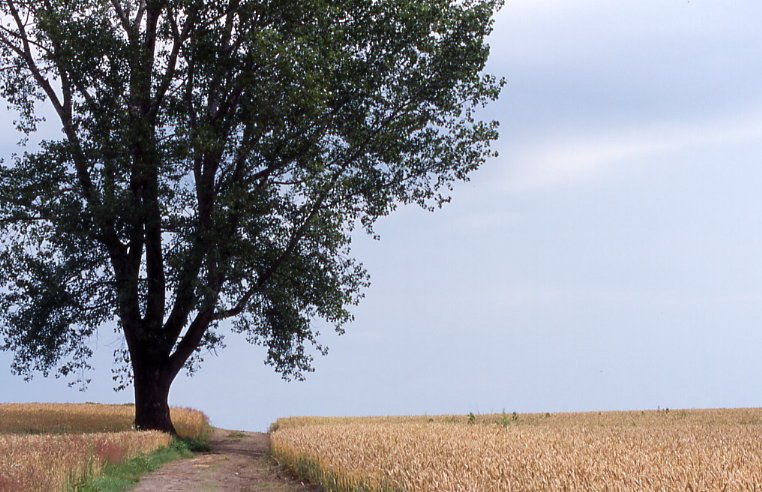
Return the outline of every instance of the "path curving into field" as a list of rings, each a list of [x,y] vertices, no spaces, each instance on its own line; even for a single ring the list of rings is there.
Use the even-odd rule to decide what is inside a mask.
[[[169,463],[157,471],[144,476],[132,492],[163,492],[212,491],[313,492],[318,488],[303,484],[282,472],[273,464],[268,455],[269,447],[269,438],[267,434],[250,432],[234,431],[215,428],[211,442],[212,452],[200,453],[192,458]]]

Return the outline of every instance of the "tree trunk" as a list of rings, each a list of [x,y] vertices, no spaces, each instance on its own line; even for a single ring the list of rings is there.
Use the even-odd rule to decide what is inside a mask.
[[[160,365],[150,364],[145,361],[133,361],[135,400],[135,428],[139,430],[157,430],[177,435],[171,420],[168,399],[169,392],[174,376],[170,371]]]

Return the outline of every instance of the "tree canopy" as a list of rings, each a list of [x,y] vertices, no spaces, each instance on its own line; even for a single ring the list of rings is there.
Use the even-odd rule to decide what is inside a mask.
[[[320,349],[316,328],[326,323],[342,331],[369,278],[350,252],[351,235],[357,226],[373,234],[373,222],[405,203],[433,209],[447,200],[452,187],[491,156],[497,123],[478,121],[474,112],[498,96],[503,81],[482,72],[490,50],[485,41],[498,0],[0,0],[0,93],[19,113],[17,129],[28,134],[37,130],[39,104],[51,105],[63,133],[6,160],[0,169],[0,327],[5,349],[15,352],[13,369],[20,374],[55,371],[64,375],[87,366],[91,338],[103,324],[116,321],[127,345],[116,357],[128,364],[135,387],[138,427],[172,430],[165,404],[170,383],[183,367],[190,367],[201,350],[218,346],[227,327],[268,348],[267,362],[286,377],[300,377],[311,368],[310,344]]]

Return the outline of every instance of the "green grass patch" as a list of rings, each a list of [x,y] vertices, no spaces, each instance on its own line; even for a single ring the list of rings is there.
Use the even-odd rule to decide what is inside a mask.
[[[226,437],[227,440],[241,440],[245,438],[246,438],[247,434],[243,432],[239,431],[235,431],[228,433]]]
[[[175,439],[170,446],[161,448],[150,454],[133,458],[118,464],[107,464],[99,475],[91,477],[71,488],[75,492],[122,492],[134,486],[139,480],[142,475],[156,470],[164,464],[173,461],[193,456],[193,449],[186,441],[193,441],[194,448],[198,449],[197,444],[200,446],[203,442],[198,439]],[[205,442],[206,450],[210,447]]]
[[[208,434],[200,438],[184,437],[178,438],[179,442],[183,444],[187,447],[189,451],[194,452],[207,452],[211,451],[211,447]]]

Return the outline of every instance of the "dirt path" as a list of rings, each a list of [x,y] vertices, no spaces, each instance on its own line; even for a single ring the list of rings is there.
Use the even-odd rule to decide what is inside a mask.
[[[192,458],[173,462],[150,474],[144,476],[132,492],[230,491],[313,492],[318,488],[305,485],[279,471],[268,457],[269,439],[266,434],[219,429],[215,429],[211,442],[212,452],[198,454]]]

